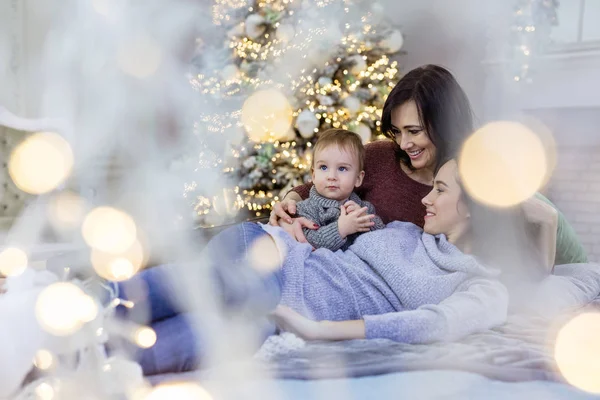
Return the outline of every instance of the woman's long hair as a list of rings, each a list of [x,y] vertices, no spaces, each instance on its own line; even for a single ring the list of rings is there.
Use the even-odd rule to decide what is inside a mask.
[[[442,160],[455,157],[463,142],[473,131],[473,115],[470,103],[467,96],[452,74],[446,69],[437,65],[426,65],[412,70],[402,77],[389,94],[382,111],[381,127],[383,134],[393,139],[392,128],[392,114],[395,109],[409,101],[414,101],[418,110],[420,122],[429,138],[436,147],[436,166],[440,166]],[[413,169],[410,159],[407,153],[401,150],[398,145],[397,153],[400,160],[408,167]]]
[[[473,254],[485,264],[498,269],[502,271],[503,280],[509,287],[519,287],[528,283],[537,282],[547,274],[542,255],[535,242],[534,237],[530,231],[523,211],[520,206],[505,208],[499,208],[485,205],[472,198],[465,189],[457,167],[455,179],[461,189],[461,199],[467,206],[470,216],[470,225],[471,250]],[[454,158],[450,158],[442,161],[438,169],[444,164]]]

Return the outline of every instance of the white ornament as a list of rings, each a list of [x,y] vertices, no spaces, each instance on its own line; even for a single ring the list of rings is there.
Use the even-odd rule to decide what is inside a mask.
[[[356,129],[356,133],[360,136],[363,143],[364,144],[370,143],[372,132],[370,127],[363,123],[359,123]]]
[[[240,72],[237,66],[233,64],[229,64],[222,69],[221,74],[222,79],[226,80],[227,81],[231,81],[236,79],[239,78],[239,74]]]
[[[344,101],[344,106],[348,109],[350,113],[354,114],[359,111],[360,108],[362,104],[360,100],[354,96],[348,96]]]
[[[278,39],[285,43],[292,41],[295,36],[295,30],[293,26],[289,24],[282,24],[277,28],[276,35],[277,39]]]
[[[258,38],[265,32],[266,28],[265,24],[266,20],[261,15],[255,14],[251,14],[246,18],[245,25],[245,30],[246,34],[249,38],[254,40]]]
[[[315,115],[311,110],[305,109],[298,116],[296,120],[296,127],[303,138],[307,139],[312,137],[315,133],[315,129],[319,127],[319,122]]]
[[[329,96],[323,95],[319,95],[318,94],[317,99],[322,106],[331,106],[334,104],[334,100]]]
[[[354,55],[350,57],[349,56],[349,60],[352,64],[352,68],[351,66],[350,71],[353,75],[357,75],[361,72],[365,71],[367,68],[367,64],[363,56],[359,55]]]
[[[323,76],[318,79],[318,84],[322,87],[324,87],[328,85],[331,85],[333,82],[331,78],[324,76]]]
[[[394,53],[400,50],[403,46],[404,40],[402,33],[398,30],[394,30],[388,37],[384,39],[379,43],[382,48],[388,52]]]

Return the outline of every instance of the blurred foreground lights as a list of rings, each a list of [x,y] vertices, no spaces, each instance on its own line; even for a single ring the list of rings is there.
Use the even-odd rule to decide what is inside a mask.
[[[55,394],[53,387],[48,383],[46,382],[42,382],[36,387],[35,392],[37,399],[42,400],[51,400],[54,398]]]
[[[122,211],[109,207],[97,207],[86,216],[82,226],[82,234],[87,244],[94,249],[107,253],[114,254],[123,253],[133,245],[136,239],[137,232],[135,223],[129,215]]]
[[[182,382],[178,383],[170,383],[157,386],[151,390],[144,400],[170,400],[174,399],[181,400],[212,400],[211,395],[197,383],[189,382]]]
[[[280,266],[283,258],[280,254],[277,246],[273,238],[268,235],[264,235],[255,241],[252,245],[249,252],[249,261],[252,267],[259,272],[264,273],[268,273],[277,270]]]
[[[522,124],[511,122],[494,122],[486,125],[474,133],[464,144],[459,161],[459,170],[465,188],[474,199],[487,205],[499,207],[508,207],[516,205],[531,197],[542,185],[547,173],[547,161],[544,147],[540,139],[530,130]]]
[[[91,257],[91,262],[97,274],[105,279],[118,282],[130,279],[140,270],[145,263],[145,255],[142,245],[136,240],[130,248],[118,255],[106,253],[92,248]]]
[[[35,367],[41,370],[47,370],[51,368],[54,364],[54,358],[52,354],[47,350],[42,349],[36,352],[34,359],[34,363]]]
[[[141,327],[136,329],[133,335],[134,340],[137,345],[142,348],[149,348],[153,346],[156,342],[157,336],[154,330],[148,327]]]
[[[0,252],[0,273],[6,276],[17,276],[23,273],[27,267],[28,262],[28,258],[26,253],[22,250],[14,247],[10,247],[5,249]]]
[[[27,193],[38,195],[52,191],[66,180],[72,171],[74,159],[70,144],[58,134],[46,132],[41,132],[30,136],[16,146],[11,154],[8,166],[9,174],[17,187]]]
[[[244,102],[242,110],[242,122],[250,139],[255,142],[262,142],[270,139],[277,140],[287,135],[292,123],[292,109],[285,95],[277,89],[268,89],[266,90],[260,90],[254,93]]]
[[[59,282],[46,287],[39,295],[36,301],[35,310],[35,314],[38,322],[45,331],[56,336],[65,336],[70,335],[78,331],[86,321],[88,322],[96,318],[98,312],[98,308],[94,300],[74,284],[66,282]]]
[[[566,380],[572,385],[582,390],[596,394],[600,394],[600,313],[585,313],[577,316],[568,322],[560,331],[557,337],[555,347],[555,357],[558,368]]]
[[[147,35],[136,35],[123,40],[119,45],[117,53],[117,63],[121,70],[127,74],[136,78],[142,79],[147,78],[155,74],[159,67],[163,56],[161,48],[156,41]]]
[[[80,196],[73,192],[67,191],[59,193],[50,200],[48,210],[48,216],[50,221],[55,228],[59,230],[71,230],[78,227],[83,219],[86,206],[85,201]]]

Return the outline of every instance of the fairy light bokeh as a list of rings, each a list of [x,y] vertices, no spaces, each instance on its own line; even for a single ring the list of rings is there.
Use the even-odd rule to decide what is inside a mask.
[[[34,134],[26,138],[12,151],[8,165],[8,169],[10,176],[17,187],[25,192],[32,194],[42,194],[52,191],[65,181],[70,174],[74,164],[73,153],[68,142],[56,133],[44,132]]]
[[[498,207],[509,207],[520,203],[531,197],[542,185],[547,175],[546,151],[539,137],[522,124],[511,122],[494,122],[486,125],[474,133],[464,144],[459,160],[459,171],[464,184],[465,188],[473,198],[485,204]]]
[[[42,370],[47,370],[51,368],[55,363],[54,357],[52,353],[45,349],[41,349],[37,351],[33,362],[36,367]]]
[[[193,382],[179,382],[175,383],[169,383],[156,386],[143,400],[167,400],[171,399],[190,400],[212,400],[211,394],[198,384]]]
[[[0,273],[5,276],[18,276],[24,272],[28,265],[28,257],[25,251],[19,248],[15,247],[9,247],[0,251]]]
[[[589,312],[580,314],[573,318],[564,325],[557,335],[554,354],[557,366],[562,374],[569,383],[576,387],[589,393],[600,394],[600,355],[600,313],[596,312]]]
[[[122,252],[118,253],[108,253],[96,249],[92,249],[90,259],[92,266],[98,275],[108,280],[118,282],[130,279],[145,265],[146,259],[144,249],[139,240],[136,240],[129,248]]]
[[[122,211],[111,207],[104,206],[95,208],[86,215],[82,225],[82,234],[87,244],[94,249],[111,254],[120,254],[126,251],[134,245],[136,238],[137,231],[135,222],[129,215]]]
[[[72,283],[66,282],[59,282],[47,286],[37,297],[35,308],[35,314],[38,322],[43,329],[52,335],[61,336],[67,336],[76,332],[87,322],[91,321],[96,317],[98,310],[95,301],[78,287]]]
[[[140,327],[134,331],[133,337],[136,344],[143,348],[149,348],[153,346],[156,342],[157,338],[156,332],[152,328],[148,327]]]

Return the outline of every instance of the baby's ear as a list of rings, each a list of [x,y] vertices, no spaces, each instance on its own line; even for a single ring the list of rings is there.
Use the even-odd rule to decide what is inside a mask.
[[[365,174],[364,169],[362,172],[361,170],[357,177],[355,185],[356,188],[360,187],[362,184]]]

